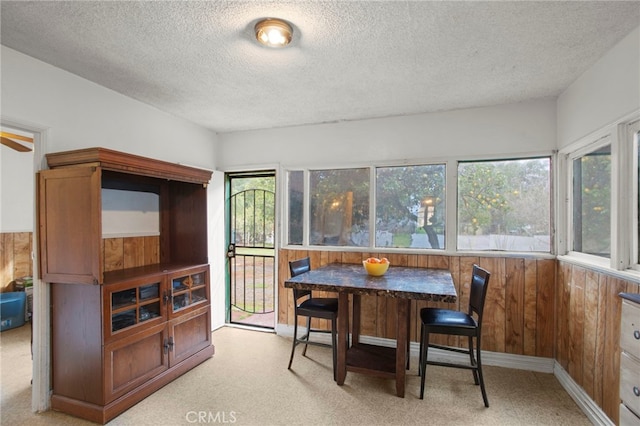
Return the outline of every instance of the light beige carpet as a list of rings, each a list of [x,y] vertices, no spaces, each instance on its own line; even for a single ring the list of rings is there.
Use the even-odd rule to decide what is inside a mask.
[[[111,421],[109,425],[178,425],[211,424],[264,425],[508,425],[590,425],[589,421],[552,375],[548,374],[485,366],[485,380],[491,408],[484,408],[479,387],[474,385],[471,372],[432,366],[427,368],[427,384],[424,401],[419,399],[419,378],[416,373],[416,359],[408,374],[406,398],[395,397],[395,381],[348,373],[344,386],[337,386],[332,379],[330,349],[310,346],[304,358],[299,347],[291,371],[287,370],[291,340],[273,334],[226,327],[213,332],[213,339],[216,350],[214,357],[176,380]],[[30,410],[31,357],[29,347],[29,330],[26,326],[0,334],[1,402],[0,423],[4,425],[81,425],[90,423],[53,411],[34,415]]]

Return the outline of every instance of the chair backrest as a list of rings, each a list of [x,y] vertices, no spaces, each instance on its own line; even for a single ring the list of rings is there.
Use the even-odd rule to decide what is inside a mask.
[[[289,262],[289,267],[292,278],[303,273],[310,271],[310,260],[309,256],[304,258],[300,259]]]
[[[304,258],[300,259],[289,262],[289,267],[292,278],[303,273],[310,271],[310,260],[309,256]],[[311,290],[304,290],[294,289],[294,301],[302,297],[311,295]]]
[[[469,315],[472,315],[474,311],[478,317],[478,325],[481,325],[485,301],[490,277],[490,273],[477,265],[473,265],[470,294],[469,303]]]

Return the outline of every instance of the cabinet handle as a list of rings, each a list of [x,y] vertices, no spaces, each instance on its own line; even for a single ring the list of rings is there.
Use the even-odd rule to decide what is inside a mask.
[[[633,387],[633,393],[636,395],[634,396],[640,397],[640,388],[639,388],[636,386]]]
[[[164,339],[164,345],[163,343],[164,350],[164,354],[167,354],[169,350],[170,351],[173,351],[174,344],[173,337],[169,337],[169,339]]]
[[[633,332],[634,337],[636,340],[640,340],[640,330],[634,330],[634,334]]]
[[[163,294],[163,301],[165,305],[166,305],[169,300],[168,292],[165,290]]]

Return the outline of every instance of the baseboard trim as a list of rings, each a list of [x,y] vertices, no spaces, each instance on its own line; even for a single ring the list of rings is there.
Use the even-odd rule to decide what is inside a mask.
[[[548,373],[554,373],[554,360],[551,358],[547,358],[483,351],[482,358],[484,364],[524,370]],[[446,360],[454,362],[468,362],[468,356],[464,354],[451,353],[443,350],[433,348],[429,350],[428,358],[431,360],[440,361]],[[386,347],[396,347],[395,340],[391,339],[368,336],[360,336],[360,342],[367,344],[371,344]],[[293,326],[282,324],[278,324],[276,328],[276,333],[285,337],[293,337]],[[311,339],[315,341],[330,344],[330,335],[323,333],[312,334]],[[419,342],[411,342],[410,347],[410,352],[412,356],[419,356]]]
[[[552,374],[557,378],[561,385],[588,418],[594,425],[611,426],[616,426],[602,410],[590,397],[553,358],[536,357],[487,351],[482,351],[482,360],[484,365],[488,365],[546,373]],[[438,349],[432,348],[428,354],[428,358],[435,361],[468,362],[468,357],[463,354],[452,353]],[[360,341],[364,343],[388,347],[396,347],[395,340],[391,339],[368,336],[361,336]],[[293,337],[293,326],[282,324],[278,324],[275,329],[277,334],[286,337]],[[330,335],[323,333],[312,334],[312,340],[330,344]],[[417,357],[419,353],[419,342],[410,342],[410,354]]]
[[[583,412],[594,425],[611,426],[616,426],[596,403],[588,395],[581,386],[578,385],[571,377],[568,373],[559,363],[555,362],[553,371],[554,375]]]

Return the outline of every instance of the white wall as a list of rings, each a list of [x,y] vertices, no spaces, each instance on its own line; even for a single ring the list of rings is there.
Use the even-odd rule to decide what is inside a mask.
[[[214,148],[217,137],[215,133],[88,81],[77,76],[2,46],[0,51],[1,59],[2,117],[14,120],[35,123],[50,129],[46,150],[52,152],[91,147],[103,147],[172,162],[182,163],[211,169],[215,167]]]
[[[34,220],[34,191],[33,152],[19,152],[2,145],[0,149],[0,232],[6,233],[19,232],[32,232]]]
[[[275,163],[287,166],[337,166],[343,164],[429,159],[448,157],[462,158],[471,156],[550,152],[556,147],[556,115],[555,100],[548,99],[523,103],[418,115],[263,130],[220,134],[221,150],[218,160],[218,168],[228,169]]]
[[[609,51],[563,92],[558,99],[558,147],[562,148],[600,128],[615,121],[640,108],[640,27],[638,27]]]

